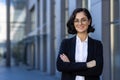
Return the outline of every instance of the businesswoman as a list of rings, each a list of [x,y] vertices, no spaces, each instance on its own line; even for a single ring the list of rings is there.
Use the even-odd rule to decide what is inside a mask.
[[[90,32],[94,32],[94,30],[95,30],[91,24],[92,24],[92,19],[91,15],[87,9],[83,8],[78,8],[74,10],[70,18],[67,23],[68,33],[72,34],[76,35],[75,36],[71,38],[65,39],[61,42],[61,44],[59,52],[57,59],[57,67],[58,71],[62,72],[61,79],[62,80],[100,80],[100,76],[102,72],[103,66],[103,47],[101,42],[92,38],[88,35]]]

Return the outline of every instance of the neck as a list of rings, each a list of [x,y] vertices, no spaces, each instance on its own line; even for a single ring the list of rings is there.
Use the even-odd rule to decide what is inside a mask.
[[[88,33],[77,33],[77,34],[81,41],[86,41],[84,40],[88,37]]]

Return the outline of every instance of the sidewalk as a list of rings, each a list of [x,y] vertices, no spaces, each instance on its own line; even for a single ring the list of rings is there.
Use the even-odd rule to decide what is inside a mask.
[[[4,63],[0,61],[0,80],[60,80],[55,77],[56,76],[51,76],[44,73],[42,73],[38,70],[29,70],[23,66],[17,66],[19,67],[13,66],[10,68],[8,68],[2,65],[4,64],[1,63]]]

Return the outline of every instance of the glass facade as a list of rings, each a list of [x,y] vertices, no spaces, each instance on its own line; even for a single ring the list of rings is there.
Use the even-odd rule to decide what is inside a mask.
[[[6,0],[0,0],[0,59],[6,50],[6,46],[5,48],[6,44],[6,7],[5,3],[6,5]],[[3,35],[4,35],[4,36],[3,37]]]
[[[15,42],[22,40],[24,36],[24,31],[26,30],[24,30],[26,22],[26,3],[27,5],[26,0],[11,0],[11,6],[14,8],[10,10],[12,12],[10,14],[12,15],[10,19],[12,20],[10,20],[11,24],[11,39],[14,43]]]
[[[17,60],[15,59],[20,59],[22,62],[25,54],[24,53],[24,45],[22,41],[24,37],[25,32],[26,18],[26,13],[27,1],[25,0],[10,0],[11,2],[10,3],[12,4],[10,4],[12,8],[10,8],[10,16],[11,14],[10,19],[10,31],[11,45],[11,49],[12,57],[14,57],[15,62]],[[16,55],[18,56],[13,56],[15,55]],[[22,49],[21,47],[22,45]]]

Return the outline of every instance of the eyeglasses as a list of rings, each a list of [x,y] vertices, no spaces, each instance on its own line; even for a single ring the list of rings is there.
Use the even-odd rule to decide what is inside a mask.
[[[79,19],[75,19],[74,22],[74,23],[79,24],[77,23],[81,22],[81,24],[86,24],[88,20],[89,19],[84,19],[84,18],[80,20]]]

